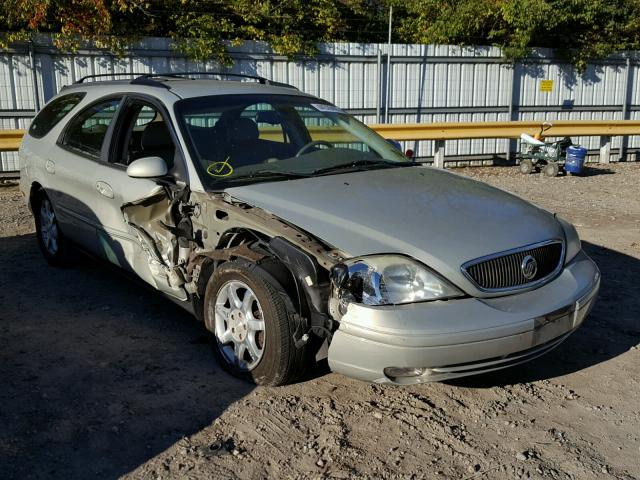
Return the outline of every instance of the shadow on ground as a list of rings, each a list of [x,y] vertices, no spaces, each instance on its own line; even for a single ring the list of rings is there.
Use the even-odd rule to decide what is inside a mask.
[[[616,173],[615,171],[609,168],[594,168],[588,165],[585,165],[582,172],[576,176],[583,177],[589,177],[603,175],[611,175]]]
[[[248,394],[252,387],[225,374],[215,365],[205,329],[187,313],[155,293],[89,259],[70,270],[53,269],[43,262],[33,234],[0,239],[0,301],[2,305],[0,327],[0,468],[3,478],[115,478],[131,471],[186,436],[199,431],[223,413],[229,405]],[[499,372],[450,382],[455,385],[478,388],[527,382],[566,375],[612,359],[640,342],[640,295],[631,294],[640,273],[640,261],[622,253],[585,243],[585,249],[599,264],[603,277],[600,298],[584,326],[553,352],[530,363]]]
[[[599,266],[602,274],[602,282],[598,299],[590,315],[578,330],[557,348],[544,356],[527,363],[507,369],[473,377],[467,377],[446,382],[450,384],[473,388],[487,388],[548,379],[572,373],[612,359],[626,352],[633,346],[640,344],[640,292],[637,286],[637,281],[640,277],[640,260],[622,253],[583,241],[583,247]]]
[[[0,238],[0,301],[2,305],[0,327],[0,466],[3,478],[115,478],[128,472],[161,452],[184,436],[198,431],[218,417],[231,403],[245,396],[252,389],[249,384],[235,380],[220,370],[214,360],[206,331],[193,317],[156,293],[88,259],[73,269],[63,270],[48,267],[37,249],[35,235]]]

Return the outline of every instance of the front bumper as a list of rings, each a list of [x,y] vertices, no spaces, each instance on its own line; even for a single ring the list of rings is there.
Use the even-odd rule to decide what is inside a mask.
[[[471,298],[382,307],[351,304],[342,319],[338,330],[334,333],[328,353],[328,361],[332,370],[358,379],[379,383],[411,384],[442,380],[486,372],[510,366],[530,360],[547,352],[559,344],[581,324],[593,305],[600,285],[600,272],[595,264],[582,250],[552,282],[532,291],[489,299]],[[407,377],[385,374],[385,368],[422,369],[419,374]]]

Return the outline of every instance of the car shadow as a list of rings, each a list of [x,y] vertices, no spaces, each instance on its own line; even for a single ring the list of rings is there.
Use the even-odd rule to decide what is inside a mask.
[[[178,441],[210,424],[232,403],[246,396],[254,387],[225,374],[215,362],[206,330],[188,313],[150,289],[143,288],[99,263],[84,257],[74,269],[58,269],[47,266],[37,247],[35,234],[0,238],[0,406],[0,471],[5,479],[52,478],[116,478],[129,472]]]
[[[0,305],[0,386],[0,470],[5,478],[116,478],[131,471],[183,438],[201,430],[222,414],[229,405],[250,393],[253,387],[224,373],[214,362],[206,331],[191,315],[149,289],[140,286],[92,259],[83,259],[75,269],[53,269],[46,264],[37,248],[34,234],[0,238]],[[636,322],[640,312],[640,296],[629,293],[640,273],[640,259],[584,242],[584,247],[601,268],[603,279],[599,300],[585,324],[557,349],[534,361],[502,371],[448,382],[462,387],[483,388],[541,380],[572,373],[614,358],[640,342],[640,330]],[[328,371],[319,367],[304,380],[312,379]]]
[[[579,371],[612,359],[626,352],[640,343],[640,292],[637,287],[637,281],[640,276],[640,260],[620,252],[583,241],[583,247],[600,268],[602,276],[601,289],[594,308],[581,327],[564,342],[547,354],[529,362],[506,369],[475,376],[451,380],[445,383],[452,385],[475,388],[485,388],[510,385],[558,377]]]

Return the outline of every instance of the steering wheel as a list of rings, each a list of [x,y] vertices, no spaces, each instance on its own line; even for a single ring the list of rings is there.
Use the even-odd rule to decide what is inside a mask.
[[[308,150],[313,147],[319,145],[323,145],[328,147],[329,148],[334,148],[334,145],[326,141],[322,140],[318,140],[316,141],[312,141],[306,144],[296,153],[295,157],[299,157],[300,156]]]

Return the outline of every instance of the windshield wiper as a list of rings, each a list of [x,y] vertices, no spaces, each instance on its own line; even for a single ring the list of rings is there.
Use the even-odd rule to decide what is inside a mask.
[[[381,159],[362,159],[345,163],[319,169],[313,171],[312,174],[321,174],[333,172],[341,170],[346,170],[360,167],[373,166],[383,166],[395,168],[396,167],[406,167],[416,165],[412,162],[399,162]]]
[[[285,178],[290,179],[303,178],[307,178],[311,175],[300,173],[287,171],[271,170],[259,170],[257,171],[237,176],[231,176],[226,179],[227,181],[242,180],[260,179],[269,178]]]

